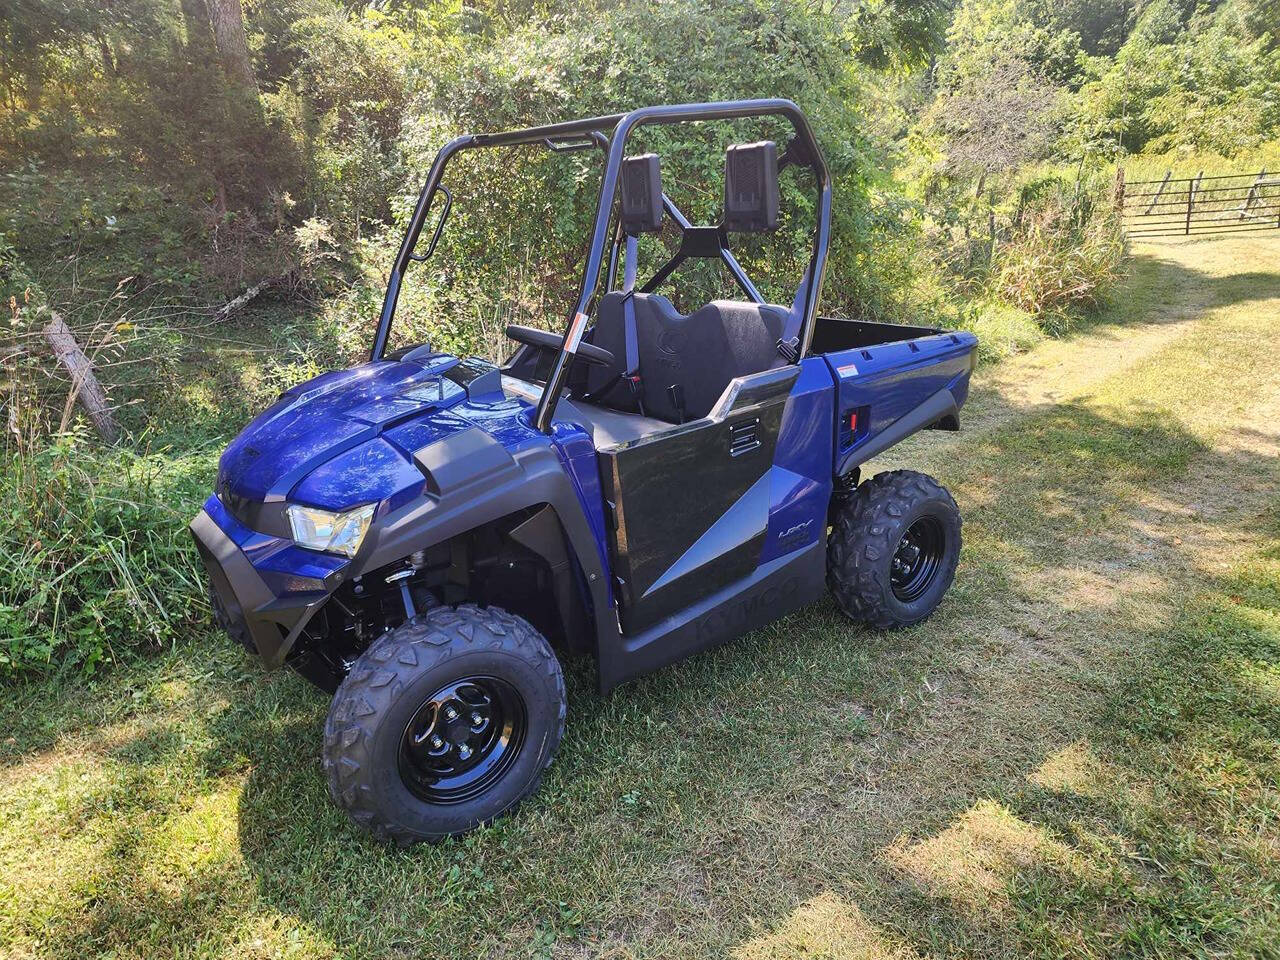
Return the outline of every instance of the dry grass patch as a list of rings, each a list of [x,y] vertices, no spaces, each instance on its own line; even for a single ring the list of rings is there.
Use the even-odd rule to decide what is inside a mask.
[[[1067,873],[1084,874],[1087,865],[1069,847],[1051,836],[1044,828],[1025,822],[1002,805],[989,801],[980,801],[961,815],[956,822],[934,837],[915,842],[899,840],[886,851],[887,859],[933,896],[946,898],[964,909],[982,913],[997,913],[1009,907],[1008,889],[1015,874],[1037,869],[1050,869]]]
[[[1055,792],[1068,792],[1089,797],[1101,797],[1106,795],[1110,789],[1114,779],[1108,766],[1095,755],[1089,743],[1083,740],[1072,743],[1048,756],[1026,779],[1033,784]]]
[[[858,908],[829,893],[824,893],[800,905],[774,930],[754,937],[732,951],[734,960],[864,960],[916,960],[920,956],[914,950],[886,934],[869,921]]]

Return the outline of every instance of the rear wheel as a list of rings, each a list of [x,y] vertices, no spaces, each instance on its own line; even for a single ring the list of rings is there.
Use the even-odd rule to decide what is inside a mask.
[[[504,815],[536,789],[562,738],[567,701],[560,666],[547,641],[527,622],[496,607],[439,607],[381,637],[360,657],[334,697],[325,729],[324,764],[332,798],[360,825],[379,838],[402,845],[459,834]]]
[[[961,548],[961,518],[951,495],[930,476],[911,471],[895,471],[877,475],[837,502],[832,514],[832,530],[828,540],[828,585],[841,609],[853,619],[882,628],[897,628],[921,622],[935,610],[952,582]]]

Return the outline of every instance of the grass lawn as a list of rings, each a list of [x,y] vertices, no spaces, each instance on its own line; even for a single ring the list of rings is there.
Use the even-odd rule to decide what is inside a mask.
[[[513,818],[459,841],[394,853],[370,843],[327,801],[318,759],[326,701],[293,676],[266,673],[212,631],[191,637],[163,655],[119,667],[91,685],[11,685],[0,704],[0,957],[636,957],[833,958],[1207,956],[1280,957],[1280,235],[1263,236],[1140,248],[1113,317],[978,373],[960,434],[922,434],[879,465],[925,468],[952,489],[965,517],[965,550],[953,592],[930,622],[902,633],[878,634],[849,625],[827,601],[737,642],[598,699],[587,664],[569,664],[570,720],[565,743],[540,793]]]

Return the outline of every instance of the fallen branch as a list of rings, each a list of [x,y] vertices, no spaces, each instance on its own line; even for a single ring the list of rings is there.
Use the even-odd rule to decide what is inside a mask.
[[[233,313],[253,300],[268,289],[284,282],[291,277],[294,271],[289,271],[281,275],[263,280],[252,286],[220,308],[214,316],[215,321],[225,320]]]
[[[109,443],[115,443],[119,437],[119,429],[107,400],[105,392],[94,374],[92,364],[81,348],[73,333],[58,313],[53,312],[51,319],[44,329],[44,333],[57,359],[67,368],[72,378],[72,386],[65,405],[59,431],[66,431],[74,404],[78,400],[90,418],[102,439]]]

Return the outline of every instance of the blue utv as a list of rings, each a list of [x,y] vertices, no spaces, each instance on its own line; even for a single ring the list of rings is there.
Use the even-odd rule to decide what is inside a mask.
[[[756,100],[641,108],[629,113],[452,140],[436,156],[394,263],[369,363],[325,374],[287,391],[232,442],[221,458],[215,489],[190,526],[209,574],[215,620],[269,667],[286,664],[334,695],[324,731],[323,763],[333,799],[378,838],[402,844],[457,834],[504,815],[535,790],[561,742],[567,706],[559,656],[592,657],[601,692],[818,601],[825,585],[848,616],[881,629],[915,624],[932,614],[952,581],[961,544],[961,519],[951,495],[928,475],[899,470],[860,480],[859,465],[921,429],[956,430],[973,368],[976,340],[971,334],[818,316],[817,309],[830,237],[831,183],[824,157],[803,112],[789,100]],[[451,158],[464,150],[521,147],[602,150],[605,164],[581,284],[562,334],[512,324],[505,333],[518,346],[503,367],[418,345],[388,352],[388,339],[405,270],[432,255],[452,199],[442,181]],[[717,225],[693,225],[664,191],[658,155],[627,155],[628,140],[640,126],[768,117],[792,130],[782,150],[769,140],[732,146],[725,153],[723,218]],[[791,306],[768,304],[731,250],[732,237],[777,229],[780,173],[790,167],[813,178],[815,218],[810,259]],[[658,291],[678,266],[697,257],[721,262],[741,290],[741,299],[710,301],[686,316]],[[680,236],[677,253],[650,278],[637,282],[638,242],[665,223]],[[443,208],[422,253],[417,246],[437,193]]]

